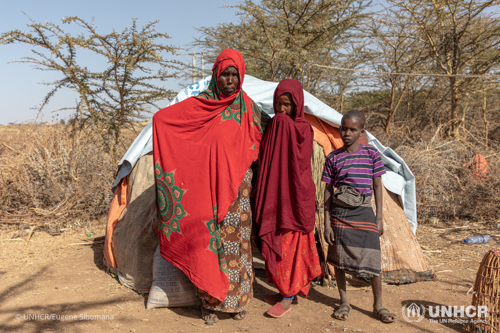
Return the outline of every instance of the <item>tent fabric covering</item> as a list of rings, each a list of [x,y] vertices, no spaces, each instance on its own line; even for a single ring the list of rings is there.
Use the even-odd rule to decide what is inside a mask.
[[[110,267],[116,267],[116,263],[113,254],[113,230],[118,222],[127,204],[128,184],[128,175],[121,180],[116,189],[108,211],[108,216],[106,228],[106,235],[104,247],[104,255],[105,263],[109,263]]]
[[[121,191],[115,191],[115,196],[123,196],[123,189],[126,188],[126,205],[115,224],[113,218],[108,220],[105,244],[109,244],[105,249],[105,257],[107,266],[117,274],[120,282],[124,285],[140,293],[149,293],[153,280],[152,272],[154,253],[158,245],[156,203],[153,162],[153,154],[147,154],[140,159],[129,176],[122,180]],[[114,199],[110,207],[110,212],[116,211],[118,203],[124,203]]]
[[[316,186],[316,213],[315,230],[320,242],[321,247],[322,251],[322,258],[327,258],[328,245],[324,238],[324,214],[322,206],[319,204],[324,202],[324,194],[326,183],[322,182],[321,180],[325,162],[325,156],[323,148],[317,141],[313,141],[313,151],[311,163],[312,165],[312,174],[313,180]]]
[[[383,191],[383,210],[384,234],[380,237],[382,262],[382,282],[398,284],[434,280],[435,276],[429,268],[417,239],[413,232],[396,194],[389,192],[384,186]],[[321,182],[321,177],[325,160],[325,156],[335,149],[340,148],[343,144],[338,129],[333,127],[314,116],[306,115],[314,131],[314,142],[312,163],[313,179],[316,185],[316,197],[318,203],[323,203],[325,184]],[[323,218],[323,205],[317,205],[316,218],[316,228],[325,258],[328,250],[328,244],[324,241]],[[372,202],[373,209],[376,210],[374,196]]]
[[[383,212],[384,234],[380,237],[382,261],[382,281],[386,283],[397,284],[403,284],[424,281],[431,281],[436,278],[435,274],[430,270],[417,239],[407,221],[406,216],[400,204],[399,199],[395,194],[388,191],[383,187]],[[375,201],[373,197],[372,204],[375,211]]]

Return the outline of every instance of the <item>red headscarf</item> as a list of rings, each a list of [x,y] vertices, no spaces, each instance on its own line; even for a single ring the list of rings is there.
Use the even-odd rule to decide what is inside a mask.
[[[219,232],[219,223],[226,216],[229,207],[237,197],[239,187],[250,165],[258,156],[262,134],[261,115],[258,108],[241,88],[245,72],[244,60],[240,53],[234,50],[226,49],[218,57],[213,68],[213,75],[208,90],[196,97],[192,97],[159,111],[153,118],[153,150],[157,196],[157,208],[160,227],[159,238],[161,256],[182,270],[196,286],[221,301],[225,298],[229,287],[226,262]],[[233,95],[225,97],[219,89],[218,77],[228,66],[234,66],[239,72],[240,80],[238,88]]]
[[[274,105],[276,114],[269,124],[262,143],[262,158],[259,176],[257,184],[255,209],[256,221],[260,226],[259,234],[262,240],[262,253],[270,272],[274,274],[277,263],[281,261],[282,248],[281,243],[281,228],[304,233],[312,232],[315,222],[315,187],[312,177],[311,161],[313,149],[313,130],[304,117],[304,99],[302,87],[299,81],[291,79],[285,79],[279,84],[274,93]],[[290,93],[296,106],[296,114],[294,119],[285,114],[276,112],[276,103],[278,98],[285,93]]]

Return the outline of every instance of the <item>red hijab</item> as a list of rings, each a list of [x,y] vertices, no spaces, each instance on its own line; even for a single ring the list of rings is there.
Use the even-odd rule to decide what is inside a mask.
[[[221,301],[225,298],[229,287],[227,272],[228,268],[220,238],[219,223],[226,216],[229,207],[237,197],[239,187],[251,163],[258,158],[259,151],[265,117],[258,108],[241,88],[245,72],[244,60],[240,53],[226,48],[217,58],[213,68],[213,75],[208,89],[197,97],[192,97],[157,112],[153,118],[153,150],[157,199],[157,208],[160,230],[159,234],[160,252],[162,257],[182,270],[196,286]],[[230,96],[224,96],[219,89],[218,77],[228,66],[234,66],[239,72],[240,81],[237,90]]]
[[[281,261],[282,250],[281,243],[281,229],[286,229],[303,233],[308,233],[313,230],[315,222],[315,187],[312,177],[311,161],[313,149],[313,130],[304,117],[304,97],[301,83],[292,79],[285,79],[279,84],[274,93],[274,106],[276,114],[269,124],[262,143],[262,161],[256,190],[255,219],[260,226],[259,235],[262,241],[262,253],[270,272],[275,273],[277,264]],[[276,112],[276,103],[278,98],[285,93],[290,93],[296,106],[296,113],[294,118],[282,113]]]

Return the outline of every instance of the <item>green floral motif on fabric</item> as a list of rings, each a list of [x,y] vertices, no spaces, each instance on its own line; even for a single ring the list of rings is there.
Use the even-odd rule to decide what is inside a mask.
[[[157,203],[157,210],[159,226],[169,241],[172,231],[181,234],[180,221],[184,216],[188,215],[184,209],[181,202],[186,190],[182,189],[175,185],[175,178],[174,180],[175,171],[169,172],[164,172],[158,162],[155,166],[155,175]]]
[[[227,273],[227,263],[224,255],[224,251],[223,246],[220,235],[219,227],[218,225],[217,206],[213,206],[213,215],[212,219],[207,222],[205,222],[208,228],[209,234],[210,232],[211,238],[207,250],[214,252],[214,254],[218,255],[219,261],[219,268],[222,272]]]
[[[173,199],[177,202],[181,202],[182,200],[183,195],[185,192],[185,191],[176,186],[174,186],[172,187],[172,191]]]
[[[223,121],[233,119],[234,114],[233,113],[232,111],[229,107],[225,109],[222,113],[222,119]]]
[[[183,218],[186,214],[186,213],[183,207],[180,203],[177,203],[175,206],[174,213],[175,217],[179,220]]]
[[[265,133],[264,132],[265,127],[267,124],[268,123],[264,124],[262,123],[255,113],[253,115],[253,122],[254,126],[256,126],[261,134]]]

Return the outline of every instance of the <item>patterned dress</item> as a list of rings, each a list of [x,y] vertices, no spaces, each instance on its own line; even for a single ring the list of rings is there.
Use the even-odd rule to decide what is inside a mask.
[[[220,225],[220,233],[223,246],[225,259],[228,264],[228,270],[229,290],[226,298],[222,302],[200,289],[198,289],[198,293],[202,301],[202,306],[206,309],[231,313],[240,313],[253,297],[253,288],[254,274],[252,260],[252,251],[250,238],[252,223],[250,202],[250,198],[252,174],[252,169],[249,168],[239,188],[238,196],[230,207],[228,213]]]
[[[280,294],[286,297],[294,296],[298,294],[307,297],[310,287],[310,281],[321,274],[321,268],[314,235],[314,232],[306,233],[302,233],[290,230],[281,229],[282,259],[277,265],[275,274],[271,273],[266,264],[266,273],[269,282],[273,282]]]

